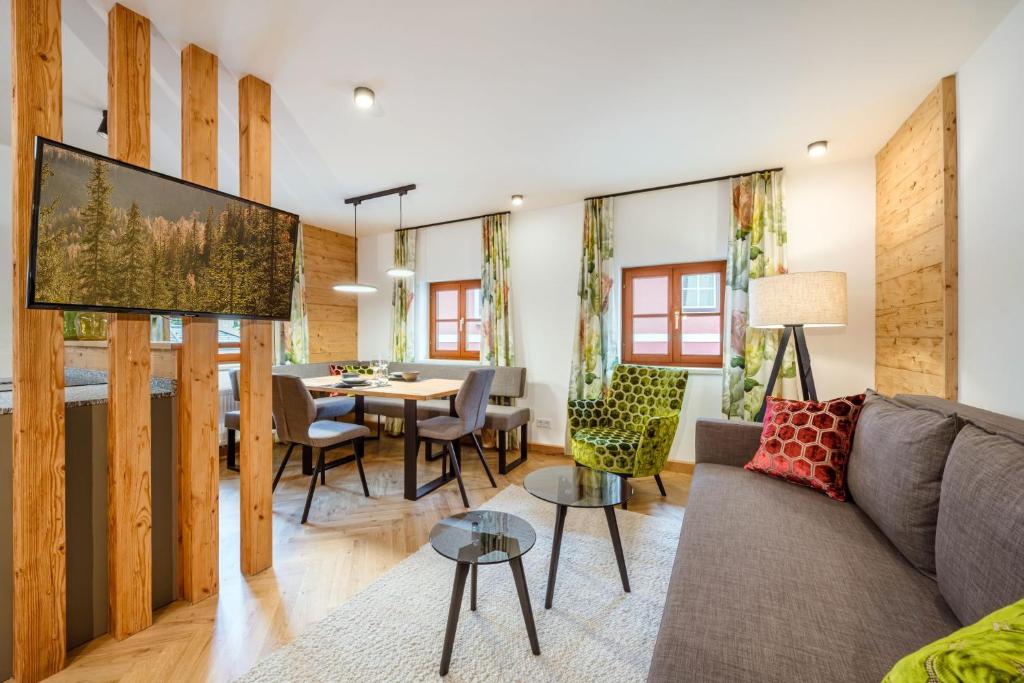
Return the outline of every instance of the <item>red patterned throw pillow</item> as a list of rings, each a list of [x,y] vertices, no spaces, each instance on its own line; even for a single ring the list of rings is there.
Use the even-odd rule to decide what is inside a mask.
[[[817,490],[838,501],[846,501],[846,469],[856,423],[866,396],[861,394],[822,402],[769,398],[759,448],[751,461],[745,465],[745,469],[766,474]]]

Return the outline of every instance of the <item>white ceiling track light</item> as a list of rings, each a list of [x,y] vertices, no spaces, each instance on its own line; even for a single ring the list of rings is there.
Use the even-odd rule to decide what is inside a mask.
[[[364,201],[397,194],[401,197],[410,191],[416,189],[415,183],[345,199],[345,203],[353,205],[354,217],[354,234],[356,238],[358,251],[357,222],[357,208]],[[359,282],[358,273],[358,254],[357,256],[353,281],[334,285],[333,289],[338,292],[360,294],[377,292],[378,288],[374,285]],[[400,223],[401,221],[401,201],[400,203]]]
[[[511,197],[511,204],[517,207],[522,205],[524,201],[524,196],[521,194],[513,194]]]
[[[386,271],[386,275],[396,278],[402,278],[411,277],[416,274],[412,263],[396,263]],[[405,195],[407,191],[399,191],[399,225],[395,235],[403,230],[403,214],[402,199]]]

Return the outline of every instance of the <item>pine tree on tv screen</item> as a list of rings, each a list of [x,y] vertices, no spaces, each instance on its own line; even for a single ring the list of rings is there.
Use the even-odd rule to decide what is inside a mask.
[[[297,216],[239,200],[60,147],[45,144],[42,156],[37,226],[34,302],[39,304],[190,313],[204,313],[289,319]]]

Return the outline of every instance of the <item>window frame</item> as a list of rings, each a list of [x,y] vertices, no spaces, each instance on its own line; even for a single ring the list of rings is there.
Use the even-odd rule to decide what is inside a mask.
[[[725,259],[698,262],[622,268],[622,357],[624,362],[671,366],[719,368],[723,367],[725,336]],[[669,354],[646,354],[633,352],[633,281],[638,278],[655,277],[667,277],[669,282],[669,307],[666,315],[669,332]],[[685,318],[717,316],[720,320],[721,339],[718,356],[682,354],[682,335]],[[718,311],[702,313],[682,313],[682,276],[715,273],[719,274]],[[676,328],[674,320],[677,314],[681,324]],[[664,317],[652,313],[651,317]]]
[[[467,350],[467,332],[470,322],[477,322],[482,324],[482,318],[467,318],[466,295],[469,290],[482,290],[480,278],[465,280],[434,282],[430,282],[429,293],[429,358],[440,360],[480,360],[480,351]],[[436,346],[437,315],[436,306],[436,294],[440,291],[455,291],[458,295],[458,319],[441,319],[442,322],[453,320],[459,322],[458,351],[438,350]]]

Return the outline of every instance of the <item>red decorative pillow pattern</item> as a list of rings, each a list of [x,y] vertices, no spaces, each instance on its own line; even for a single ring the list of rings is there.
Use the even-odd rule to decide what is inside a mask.
[[[765,474],[817,490],[838,501],[846,501],[846,469],[856,423],[866,396],[861,394],[823,402],[787,400],[769,397],[759,449],[744,469]]]

